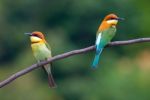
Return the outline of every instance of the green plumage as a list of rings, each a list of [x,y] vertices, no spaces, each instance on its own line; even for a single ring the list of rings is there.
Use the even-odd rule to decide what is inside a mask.
[[[103,49],[111,40],[114,36],[116,32],[116,28],[112,26],[113,27],[111,27],[107,29],[102,31],[98,31],[97,33],[96,42],[96,52],[94,60],[92,66],[92,68],[96,68],[98,64],[100,57],[100,55]]]
[[[101,39],[99,45],[101,47],[103,47],[109,43],[115,35],[116,33],[116,28],[115,27],[111,27],[101,32],[98,32],[98,34],[101,33]]]
[[[51,57],[52,57],[50,48],[47,47],[49,47],[48,44],[42,43],[35,43],[31,45],[33,52],[33,53],[35,57],[38,62],[46,60]],[[48,74],[49,86],[52,87],[56,87],[56,85],[53,79],[53,77],[51,71],[51,64],[46,64],[48,65],[44,65],[43,67],[47,73]]]
[[[48,47],[43,43],[34,43],[36,44],[32,44],[32,48],[34,55],[37,60],[43,60],[52,56],[51,53],[50,49],[48,49]]]

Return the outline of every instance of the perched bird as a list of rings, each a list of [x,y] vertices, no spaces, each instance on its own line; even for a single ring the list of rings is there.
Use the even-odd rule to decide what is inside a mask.
[[[92,68],[96,68],[98,64],[100,55],[103,49],[111,40],[114,36],[116,32],[116,26],[119,20],[123,20],[123,18],[119,18],[117,15],[113,14],[110,14],[106,16],[99,27],[96,35],[96,43],[95,41],[96,48],[96,52],[94,60],[92,66]]]
[[[30,36],[31,43],[31,47],[33,52],[33,54],[38,62],[40,62],[46,60],[51,57],[52,57],[51,52],[51,51],[50,47],[46,41],[44,36],[41,32],[35,31],[36,32],[28,33],[24,33],[27,34]],[[48,65],[44,65],[43,68],[44,69],[48,76],[48,80],[49,86],[53,88],[57,86],[56,85],[51,72],[51,64],[46,64]]]

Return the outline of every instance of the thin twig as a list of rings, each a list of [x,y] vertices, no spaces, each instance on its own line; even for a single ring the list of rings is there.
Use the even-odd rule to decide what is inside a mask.
[[[4,87],[5,86],[13,81],[18,78],[32,71],[33,70],[38,68],[49,63],[53,61],[62,59],[75,55],[89,52],[90,51],[95,50],[95,46],[94,45],[86,48],[75,50],[61,54],[60,54],[48,59],[47,61],[44,61],[38,64],[37,63],[30,66],[12,75],[6,79],[0,82],[0,88]],[[150,38],[138,38],[140,39],[135,39],[123,41],[117,41],[109,43],[106,47],[114,46],[125,45],[139,43],[146,42],[150,42]]]

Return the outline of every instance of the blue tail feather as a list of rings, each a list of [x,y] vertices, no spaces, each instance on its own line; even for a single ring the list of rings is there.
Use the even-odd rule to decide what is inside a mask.
[[[94,60],[92,66],[93,69],[97,68],[97,67],[99,61],[100,55],[103,49],[102,48],[97,51],[96,52]]]

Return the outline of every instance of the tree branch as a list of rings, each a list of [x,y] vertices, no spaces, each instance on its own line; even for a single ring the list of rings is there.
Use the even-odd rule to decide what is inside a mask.
[[[61,54],[60,54],[48,59],[47,61],[44,61],[38,64],[37,63],[30,66],[29,67],[22,70],[12,75],[3,81],[0,82],[0,88],[1,88],[13,81],[18,78],[32,71],[33,70],[38,68],[51,62],[57,60],[62,59],[75,55],[89,52],[90,51],[95,50],[95,46],[94,45],[86,48],[85,48],[77,50],[75,50]],[[114,46],[125,45],[137,43],[150,42],[150,38],[138,38],[140,39],[135,39],[123,41],[120,41],[110,42],[106,47]]]

